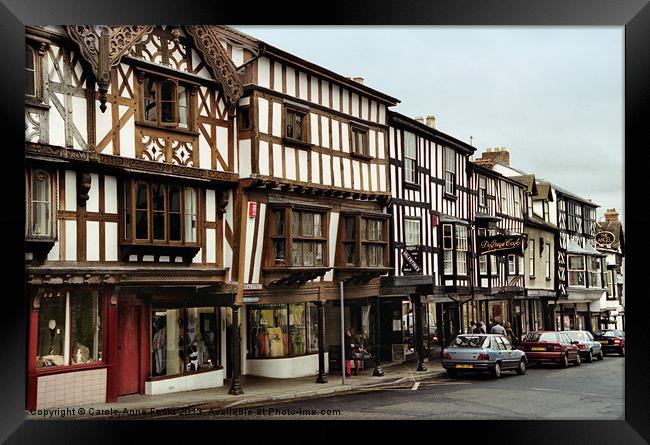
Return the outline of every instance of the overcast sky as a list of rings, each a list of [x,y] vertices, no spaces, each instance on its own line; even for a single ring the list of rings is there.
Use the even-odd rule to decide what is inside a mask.
[[[472,138],[478,157],[486,148],[505,147],[509,149],[512,166],[554,183],[600,205],[598,220],[607,208],[615,207],[623,218],[624,76],[624,27],[307,27],[235,26],[245,33],[342,75],[363,77],[367,85],[402,101],[393,109],[411,117],[434,114],[438,129],[467,142]]]

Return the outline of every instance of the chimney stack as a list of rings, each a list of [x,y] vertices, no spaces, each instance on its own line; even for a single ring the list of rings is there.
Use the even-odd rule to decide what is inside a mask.
[[[604,213],[605,221],[610,222],[617,222],[618,220],[619,213],[617,212],[615,208],[610,208],[612,209],[609,209]]]
[[[480,159],[493,164],[494,162],[498,161],[507,166],[510,166],[510,158],[508,149],[505,147],[496,147],[493,149],[488,147],[482,155]]]
[[[416,116],[418,117],[415,117],[415,121],[419,122],[417,123],[425,124],[425,120],[424,117],[420,116]]]
[[[435,126],[436,117],[432,115],[428,115],[426,118],[426,125],[433,129],[437,128]]]
[[[358,83],[363,84],[364,84],[364,78],[362,77],[351,77],[351,81],[352,80]]]

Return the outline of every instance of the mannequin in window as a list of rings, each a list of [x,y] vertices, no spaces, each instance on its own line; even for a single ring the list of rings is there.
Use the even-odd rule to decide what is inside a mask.
[[[61,329],[57,327],[56,320],[50,319],[46,328],[41,331],[39,349],[40,356],[37,362],[37,367],[46,366],[58,366],[63,365],[63,357],[61,341]]]
[[[166,325],[165,318],[159,318],[155,327],[156,331],[153,337],[154,363],[154,375],[160,375],[165,373],[166,349],[167,348],[166,341]]]

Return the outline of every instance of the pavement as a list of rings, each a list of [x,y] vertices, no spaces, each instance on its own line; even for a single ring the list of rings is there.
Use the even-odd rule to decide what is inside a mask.
[[[189,414],[198,409],[231,410],[277,402],[286,402],[362,392],[369,390],[417,382],[441,377],[447,375],[438,360],[423,363],[428,370],[417,372],[417,361],[395,364],[382,364],[385,375],[381,377],[372,377],[373,367],[360,372],[358,376],[347,377],[344,385],[339,374],[329,374],[327,383],[315,384],[316,376],[288,379],[276,379],[244,375],[239,380],[244,393],[240,395],[229,395],[229,381],[222,387],[157,395],[132,395],[119,397],[117,402],[66,407],[60,409],[69,408],[73,414],[65,416],[67,420],[73,419],[84,420],[127,418],[147,418]],[[38,418],[27,413],[27,419]]]

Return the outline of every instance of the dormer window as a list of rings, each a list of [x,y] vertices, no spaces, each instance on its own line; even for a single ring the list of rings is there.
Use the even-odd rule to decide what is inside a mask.
[[[143,83],[143,91],[142,116],[145,122],[157,125],[169,127],[176,127],[182,129],[189,129],[190,116],[188,86],[184,85],[173,79],[165,79],[152,76],[145,76]]]

